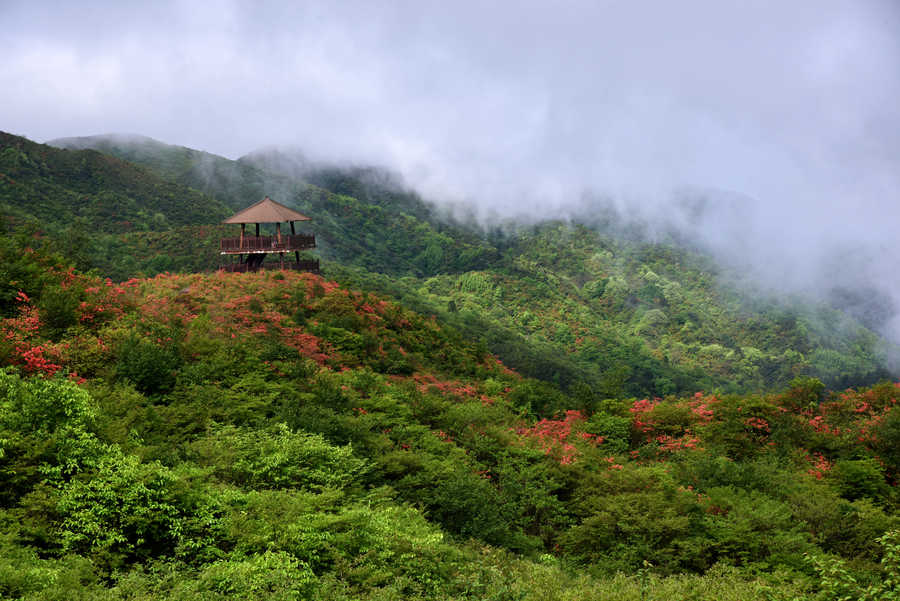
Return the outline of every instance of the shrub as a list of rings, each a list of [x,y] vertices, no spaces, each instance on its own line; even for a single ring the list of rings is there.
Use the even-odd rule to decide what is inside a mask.
[[[218,561],[206,567],[200,575],[198,585],[199,591],[212,591],[220,594],[227,598],[237,598],[245,600],[287,601],[307,598],[316,585],[316,577],[308,565],[288,553],[281,551],[267,551],[247,557]]]
[[[783,401],[786,407],[796,410],[801,409],[816,405],[821,401],[825,386],[819,378],[809,377],[797,377],[790,382],[788,390],[783,395]]]
[[[849,571],[843,561],[835,558],[811,555],[806,558],[819,576],[819,593],[815,599],[822,601],[840,600],[845,601],[889,601],[900,598],[900,531],[893,530],[876,539],[883,549],[879,581],[867,586],[860,584]]]
[[[81,291],[75,287],[64,288],[54,285],[45,287],[39,299],[38,306],[48,337],[55,338],[62,334],[65,330],[79,322],[79,312],[82,295]]]
[[[7,503],[24,494],[40,479],[68,476],[88,465],[93,465],[105,451],[105,446],[92,434],[97,410],[88,392],[69,381],[60,379],[23,379],[0,369],[0,502]]]
[[[845,499],[853,500],[864,498],[879,500],[890,494],[890,488],[885,481],[884,469],[875,458],[868,458],[864,459],[850,460],[844,459],[836,462],[832,473],[837,482],[841,494]]]
[[[126,379],[132,382],[138,390],[147,394],[165,393],[171,390],[175,382],[175,370],[181,361],[175,352],[168,348],[164,348],[145,339],[136,336],[132,336],[120,346],[116,368],[116,376],[121,379]]]
[[[59,495],[57,510],[60,514],[59,535],[64,551],[94,555],[102,562],[115,568],[122,560],[142,558],[172,552],[178,539],[179,523],[182,513],[174,494],[175,477],[169,470],[158,463],[141,463],[137,457],[123,454],[115,447],[99,463],[95,472],[83,474],[65,485]]]
[[[277,489],[300,488],[319,490],[326,488],[340,489],[359,482],[369,468],[368,462],[354,456],[351,446],[338,447],[328,443],[321,435],[290,431],[284,423],[267,430],[250,430],[228,426],[214,430],[209,436],[194,443],[191,447],[200,464],[212,467],[218,477],[238,485],[250,488],[273,488]]]
[[[612,453],[622,453],[629,448],[632,420],[628,418],[609,414],[604,412],[597,412],[592,415],[585,425],[585,431],[604,438],[603,449]]]

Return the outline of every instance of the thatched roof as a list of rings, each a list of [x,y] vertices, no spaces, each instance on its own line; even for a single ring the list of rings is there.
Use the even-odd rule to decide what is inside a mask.
[[[264,199],[246,208],[227,219],[222,222],[226,224],[253,223],[272,223],[298,221],[310,220],[310,218],[292,209],[272,200],[267,195]]]

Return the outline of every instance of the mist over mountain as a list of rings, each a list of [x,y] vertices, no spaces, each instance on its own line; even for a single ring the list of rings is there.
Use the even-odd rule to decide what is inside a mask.
[[[217,196],[237,209],[250,199],[270,193],[285,199],[296,197],[309,184],[394,211],[401,210],[419,218],[468,224],[482,231],[514,231],[553,220],[583,224],[618,238],[669,243],[711,255],[724,268],[717,276],[724,285],[743,290],[748,298],[763,296],[786,302],[823,302],[838,309],[896,344],[900,342],[900,287],[894,283],[889,257],[900,254],[897,241],[874,226],[856,236],[849,236],[853,228],[825,228],[821,214],[811,213],[807,219],[789,217],[796,208],[785,207],[782,215],[767,217],[758,199],[730,190],[686,186],[651,201],[629,202],[623,197],[589,191],[558,207],[537,211],[527,206],[503,212],[494,209],[487,214],[474,203],[442,201],[420,195],[402,174],[382,166],[314,158],[315,150],[305,151],[297,147],[269,146],[247,154],[236,161],[202,151],[168,144],[132,133],[55,139],[50,143],[63,148],[92,148],[147,165],[180,182]],[[833,322],[821,324],[822,329],[835,331],[856,326]],[[888,360],[893,369],[900,365],[900,358],[891,350]]]
[[[747,291],[748,295],[767,295],[783,299],[793,297],[825,302],[840,309],[896,343],[900,342],[900,286],[892,275],[894,258],[900,257],[900,241],[892,233],[900,213],[885,203],[884,220],[863,226],[847,217],[844,227],[837,224],[838,216],[789,205],[775,211],[756,198],[730,190],[696,186],[683,186],[667,195],[630,202],[626,197],[587,191],[560,205],[541,210],[526,205],[518,208],[484,210],[476,203],[443,201],[424,195],[441,213],[483,228],[515,228],[555,220],[586,224],[618,236],[631,236],[641,240],[671,242],[712,255],[725,269],[721,277]],[[328,187],[329,178],[351,173],[358,187],[342,191],[363,199],[371,197],[367,190],[413,190],[402,176],[385,168],[355,165],[349,162],[317,162],[309,158],[314,153],[292,148],[269,147],[242,157],[240,161],[263,169]]]
[[[360,2],[247,5],[226,0],[205,11],[174,1],[132,8],[101,1],[51,9],[20,1],[0,6],[7,67],[0,74],[4,128],[39,140],[100,131],[135,131],[221,157],[247,157],[289,178],[312,166],[383,165],[421,195],[454,214],[489,226],[512,219],[525,222],[556,218],[594,221],[613,211],[652,234],[667,235],[673,230],[746,276],[753,286],[839,302],[897,340],[900,328],[892,307],[900,305],[892,269],[900,248],[895,232],[900,180],[900,114],[894,108],[900,89],[900,10],[894,1],[800,1],[776,10],[761,3],[727,5],[704,0],[652,7],[574,2],[561,9],[525,2],[511,8],[470,3],[375,6]],[[194,167],[218,182],[231,181],[213,157],[194,157]]]

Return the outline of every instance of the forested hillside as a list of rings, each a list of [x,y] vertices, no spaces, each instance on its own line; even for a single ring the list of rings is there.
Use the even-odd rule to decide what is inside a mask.
[[[413,193],[372,169],[305,169],[305,182],[275,157],[212,161],[230,175],[202,182],[186,163],[209,155],[151,143],[156,158],[140,167],[90,150],[59,150],[6,135],[0,184],[6,228],[0,255],[0,597],[18,599],[713,599],[889,599],[900,574],[896,482],[900,475],[898,386],[888,381],[860,388],[887,374],[878,359],[883,339],[827,307],[748,299],[722,284],[716,264],[692,250],[603,227],[554,222],[485,231],[448,220]],[[216,189],[224,183],[291,187],[286,201],[315,217],[327,277],[289,272],[229,274],[213,270],[218,237],[230,230],[216,223],[240,200]],[[64,226],[72,217],[91,235],[79,238]],[[139,221],[159,212],[155,225]]]
[[[900,0],[757,2],[540,2],[180,1],[146,2],[0,0],[0,130],[0,168],[0,601],[900,601],[900,281],[896,276],[900,183]]]
[[[0,132],[0,172],[2,179],[0,190],[0,208],[7,218],[12,217],[24,221],[35,219],[44,227],[61,230],[79,226],[101,234],[132,232],[136,230],[165,230],[178,226],[214,222],[229,215],[228,208],[216,199],[165,179],[142,167],[93,150],[68,151],[32,142],[24,138]]]
[[[118,282],[73,271],[61,257],[7,238],[3,257],[17,260],[16,296],[0,328],[0,504],[0,596],[29,599],[435,599],[700,599],[889,598],[897,583],[897,478],[900,474],[898,385],[829,392],[814,378],[796,378],[784,392],[734,396],[704,391],[664,398],[597,398],[584,410],[584,398],[509,370],[479,340],[384,298],[305,273],[167,274]]]
[[[142,165],[165,177],[212,195],[236,210],[243,208],[267,195],[315,218],[309,226],[315,228],[320,254],[325,258],[379,273],[420,276],[449,271],[463,271],[483,267],[496,257],[496,250],[473,233],[440,221],[416,216],[417,211],[388,202],[378,203],[370,202],[345,194],[350,190],[340,185],[329,190],[283,174],[259,169],[249,160],[233,161],[214,155],[181,147],[168,145],[145,138],[92,137],[56,140],[54,144],[76,148],[93,148]],[[110,266],[117,276],[126,278],[129,274]],[[392,198],[405,200],[409,195],[395,194]],[[422,210],[427,206],[419,199],[415,204]],[[196,223],[215,223],[212,219]],[[211,237],[218,237],[220,232],[212,232]]]
[[[591,225],[549,221],[531,226],[509,224],[486,231],[451,220],[398,182],[396,177],[376,169],[327,167],[274,150],[251,154],[237,161],[140,137],[94,137],[54,141],[67,147],[91,147],[127,159],[240,207],[275,190],[283,201],[314,217],[309,227],[316,232],[325,273],[345,283],[386,294],[486,342],[489,349],[519,371],[569,389],[578,385],[584,398],[657,395],[716,388],[733,392],[779,388],[798,376],[815,376],[833,388],[872,383],[890,374],[883,366],[887,343],[850,317],[825,306],[748,297],[725,285],[713,260],[672,240],[661,241],[635,235],[621,219],[593,217]],[[215,245],[222,228],[192,227],[160,234],[152,232],[113,239],[94,257],[102,272],[120,279],[139,273],[208,269],[215,265]]]

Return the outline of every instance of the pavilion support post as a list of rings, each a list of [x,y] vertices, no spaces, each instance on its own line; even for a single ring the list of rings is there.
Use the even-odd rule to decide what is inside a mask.
[[[282,238],[281,231],[280,222],[279,222],[277,223],[276,224],[276,234],[278,245],[281,246],[282,242]]]
[[[255,224],[256,228],[256,237],[259,238],[260,234],[260,224],[258,223]]]
[[[239,245],[239,249],[243,249],[243,242],[245,231],[245,225],[247,224],[242,223],[241,225],[241,229]]]

